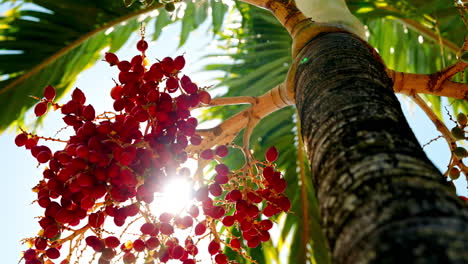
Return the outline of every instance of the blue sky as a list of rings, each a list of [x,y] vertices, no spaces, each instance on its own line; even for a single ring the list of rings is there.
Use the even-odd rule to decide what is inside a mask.
[[[36,205],[30,203],[36,198],[30,189],[41,179],[42,169],[37,167],[37,161],[23,148],[18,148],[14,143],[14,138],[18,132],[11,130],[0,135],[0,159],[4,183],[1,185],[5,188],[0,192],[0,203],[3,210],[3,215],[0,220],[4,235],[0,241],[0,246],[2,253],[2,263],[17,263],[20,257],[20,251],[26,249],[19,242],[22,238],[33,237],[39,230],[36,217],[42,215],[43,211]],[[180,26],[176,24],[167,29],[171,34],[165,34],[155,43],[150,44],[148,53],[150,58],[157,58],[161,59],[167,56],[176,56],[186,52],[186,59],[188,66],[185,72],[190,73],[193,80],[205,86],[215,84],[213,74],[201,73],[202,65],[208,60],[201,60],[202,56],[208,53],[216,53],[214,46],[210,45],[212,38],[206,24],[191,35],[186,45],[176,52],[175,48],[179,42],[177,38]],[[113,85],[112,78],[116,78],[116,69],[110,69],[107,63],[103,62],[98,63],[80,75],[75,86],[83,90],[87,96],[87,101],[95,106],[98,113],[110,107],[112,103],[108,94]],[[410,124],[415,132],[420,143],[424,144],[439,135],[434,126],[421,110],[406,98],[400,101]],[[440,170],[445,170],[450,156],[446,143],[441,139],[424,148],[430,158]],[[44,121],[43,125],[39,128],[38,133],[45,136],[52,136],[62,127],[61,117],[58,113],[51,113]],[[135,34],[120,52],[116,53],[122,58],[130,58],[136,54],[135,45],[139,38]],[[459,186],[463,190],[466,196],[466,186]],[[23,100],[31,100],[30,97]],[[449,128],[454,125],[450,123]],[[63,134],[58,135],[65,138]],[[70,97],[65,95],[65,99]],[[30,118],[34,115],[30,113]],[[151,32],[148,28],[147,32]]]

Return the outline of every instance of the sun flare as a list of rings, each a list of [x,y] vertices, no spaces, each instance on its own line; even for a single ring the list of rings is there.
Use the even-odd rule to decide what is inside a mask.
[[[155,205],[156,210],[161,213],[166,212],[174,214],[178,214],[188,206],[193,197],[192,192],[192,183],[185,179],[175,179],[166,183],[161,194],[157,199]]]

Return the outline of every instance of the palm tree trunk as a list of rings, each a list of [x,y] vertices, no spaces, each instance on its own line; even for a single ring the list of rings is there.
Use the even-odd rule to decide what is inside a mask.
[[[427,158],[405,120],[399,103],[393,92],[391,80],[386,75],[383,66],[365,43],[347,33],[331,33],[322,35],[311,41],[302,53],[296,76],[296,102],[301,119],[302,133],[311,166],[311,172],[319,201],[322,226],[328,239],[334,263],[468,263],[468,214],[462,201],[458,199],[441,174]]]

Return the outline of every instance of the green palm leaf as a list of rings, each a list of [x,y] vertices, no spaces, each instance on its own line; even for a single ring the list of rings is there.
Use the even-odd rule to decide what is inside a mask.
[[[32,0],[33,5],[19,6],[10,10],[5,17],[0,17],[0,51],[0,73],[3,77],[0,81],[0,101],[4,102],[0,107],[0,133],[13,123],[22,124],[25,112],[37,102],[28,96],[42,97],[43,88],[50,84],[55,86],[58,98],[62,95],[71,87],[79,73],[103,57],[100,52],[105,48],[109,47],[110,52],[115,52],[127,41],[130,35],[138,30],[140,24],[135,18],[163,6],[159,2],[149,6],[134,4],[127,9],[121,1],[109,0],[98,1],[86,0],[81,1],[65,0]],[[187,15],[182,17],[182,34],[180,45],[184,44],[190,32],[197,28],[206,18],[210,4],[203,4],[195,7],[189,4]],[[156,29],[152,38],[157,38],[165,26],[179,20],[178,16],[171,16],[162,8],[159,15],[155,21]],[[220,29],[223,16],[228,7],[220,1],[210,1],[213,6],[213,26],[216,32]],[[143,22],[149,22],[149,17]]]

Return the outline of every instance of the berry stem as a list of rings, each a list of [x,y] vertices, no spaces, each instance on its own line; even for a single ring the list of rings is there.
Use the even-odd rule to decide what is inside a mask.
[[[454,155],[454,151],[457,146],[455,140],[451,134],[450,130],[444,124],[437,116],[433,111],[426,103],[418,94],[413,94],[415,95],[411,95],[411,99],[422,109],[434,124],[436,128],[443,136],[447,143],[452,154],[451,155],[450,163],[449,163],[447,171],[443,174],[446,178],[451,168],[455,165],[459,166],[462,171],[466,174],[468,173],[468,167],[464,165],[463,160],[459,159]]]

